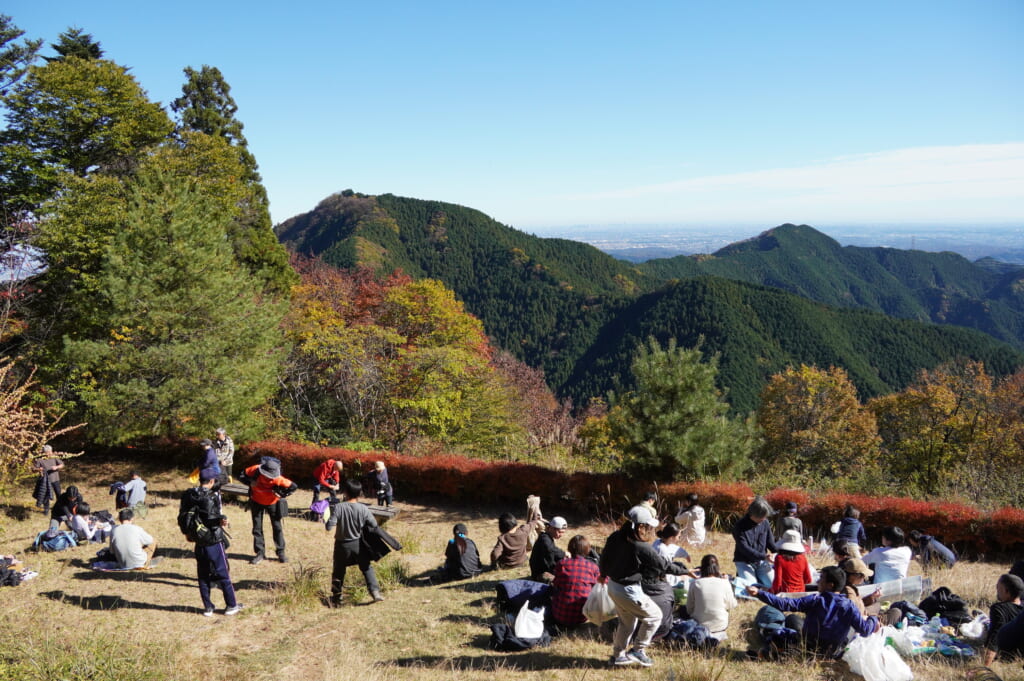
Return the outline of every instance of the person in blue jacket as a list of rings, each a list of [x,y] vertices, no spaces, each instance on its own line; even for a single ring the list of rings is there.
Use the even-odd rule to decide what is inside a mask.
[[[918,551],[920,562],[924,565],[930,565],[939,563],[950,569],[957,561],[956,555],[952,550],[941,543],[932,536],[923,533],[918,530],[913,530],[909,533],[908,541],[912,547]]]
[[[783,598],[763,590],[755,585],[747,587],[748,594],[783,612],[798,612],[806,614],[800,630],[807,649],[833,659],[842,656],[849,639],[851,629],[861,636],[869,636],[879,629],[879,622],[876,616],[863,616],[855,603],[841,593],[846,585],[846,576],[843,570],[835,565],[821,569],[818,585],[818,593],[797,598]],[[793,643],[784,639],[776,644],[785,642]],[[790,621],[787,617],[787,627]]]
[[[845,510],[843,519],[839,522],[839,528],[835,538],[840,541],[846,541],[849,549],[854,549],[855,555],[851,556],[857,558],[861,558],[861,551],[866,545],[867,539],[865,529],[860,519],[860,511],[851,504],[847,504]]]

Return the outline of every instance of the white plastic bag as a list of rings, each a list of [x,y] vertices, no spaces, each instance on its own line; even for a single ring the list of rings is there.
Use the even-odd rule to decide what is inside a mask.
[[[608,589],[606,584],[598,582],[593,586],[589,595],[582,608],[582,613],[587,620],[592,623],[598,625],[617,616],[615,606],[608,593]]]
[[[962,637],[969,640],[981,640],[985,636],[987,627],[990,622],[988,616],[979,613],[974,619],[969,622],[961,624],[959,628],[959,632]]]
[[[886,638],[883,632],[878,632],[869,637],[857,636],[849,645],[843,659],[849,664],[851,671],[864,677],[866,681],[912,681],[913,673],[908,665],[892,647],[885,645]]]
[[[537,639],[541,637],[544,631],[544,608],[542,607],[539,611],[535,611],[529,608],[529,601],[524,603],[516,617],[513,629],[515,636],[521,639]]]

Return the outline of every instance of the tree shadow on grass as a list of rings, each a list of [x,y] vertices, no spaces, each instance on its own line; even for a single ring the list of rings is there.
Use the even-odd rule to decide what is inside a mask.
[[[490,671],[502,670],[535,671],[562,669],[601,669],[609,667],[605,658],[590,658],[564,655],[541,651],[529,651],[521,653],[489,654],[477,656],[466,655],[454,657],[435,656],[425,655],[377,663],[380,667],[393,666],[404,668],[426,668],[435,667],[446,670],[467,671]]]
[[[57,590],[38,594],[54,601],[80,607],[89,611],[131,609],[143,609],[187,613],[196,613],[203,612],[200,608],[182,605],[171,606],[127,600],[117,595],[102,595],[86,597],[70,594]]]

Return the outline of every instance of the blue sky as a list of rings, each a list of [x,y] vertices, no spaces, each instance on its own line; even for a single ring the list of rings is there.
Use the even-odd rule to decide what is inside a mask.
[[[1024,1],[957,2],[647,2],[329,2],[256,3],[179,1],[174,3],[9,0],[4,9],[28,35],[53,42],[68,25],[83,28],[101,42],[108,58],[128,66],[152,98],[165,104],[180,93],[184,66],[217,65],[230,83],[251,148],[261,166],[275,222],[311,209],[325,196],[343,189],[442,200],[479,208],[505,224],[533,231],[555,226],[659,223],[772,226],[781,223],[1024,223]]]

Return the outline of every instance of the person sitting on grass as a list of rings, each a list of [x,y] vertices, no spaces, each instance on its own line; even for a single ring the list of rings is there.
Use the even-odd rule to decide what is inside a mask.
[[[763,497],[757,496],[749,506],[746,515],[735,524],[732,534],[735,540],[734,561],[737,572],[737,579],[741,579],[748,584],[757,583],[768,589],[774,580],[774,571],[769,555],[777,550],[770,524],[766,520],[773,512],[771,507]]]
[[[999,633],[1002,628],[1020,615],[1024,609],[1021,600],[1024,595],[1024,580],[1012,574],[1004,574],[998,579],[996,587],[997,602],[990,607],[990,623],[985,641],[985,665],[990,666],[998,657],[1003,660],[1024,657],[1024,644],[1011,648],[1001,648],[999,641]]]
[[[862,636],[869,636],[879,629],[878,619],[873,616],[865,618],[853,602],[841,593],[847,583],[844,571],[835,565],[822,568],[818,584],[818,593],[798,598],[783,598],[762,590],[756,585],[747,586],[747,593],[766,604],[785,612],[797,612],[806,614],[801,625],[795,617],[787,617],[786,627],[799,630],[807,649],[823,656],[836,659],[842,655],[848,641],[851,628]],[[773,650],[784,650],[798,641],[780,636],[772,640],[773,649],[759,651],[757,657],[762,658],[771,655]]]
[[[691,581],[687,599],[686,608],[691,617],[709,630],[711,636],[720,641],[728,639],[726,632],[729,622],[729,610],[736,607],[737,603],[732,586],[728,579],[721,574],[717,556],[708,553],[702,558],[699,578]]]
[[[468,532],[466,526],[462,523],[458,523],[453,528],[453,538],[449,540],[445,552],[445,564],[442,570],[442,578],[446,580],[456,580],[467,579],[480,574],[482,570],[478,550],[474,542],[467,537]]]
[[[837,540],[832,541],[831,548],[836,565],[840,565],[845,560],[855,557],[853,551],[846,540]]]
[[[563,628],[573,628],[586,622],[582,609],[593,587],[600,577],[598,565],[588,557],[591,552],[591,544],[584,535],[576,535],[569,542],[567,555],[555,565],[554,572],[552,604],[552,615],[555,622]]]
[[[134,524],[134,514],[132,510],[125,508],[120,511],[118,517],[120,524],[114,528],[111,537],[110,550],[114,556],[120,569],[130,570],[148,567],[157,547],[155,540],[140,526]]]
[[[771,590],[774,593],[795,593],[807,591],[807,585],[813,582],[813,576],[805,553],[806,549],[798,531],[790,529],[784,533],[774,563],[774,577]]]
[[[555,541],[563,536],[567,528],[567,522],[563,517],[555,516],[544,531],[538,535],[530,556],[531,578],[535,581],[550,584],[554,578],[554,571],[556,564],[566,556],[565,552],[556,545]]]
[[[861,549],[866,545],[867,539],[865,529],[860,519],[860,510],[851,504],[847,504],[844,512],[844,516],[839,523],[839,528],[836,534],[836,540],[846,541],[852,557],[857,558],[861,558]]]
[[[911,548],[905,545],[905,536],[901,528],[893,526],[883,528],[882,539],[883,546],[873,550],[863,557],[864,562],[874,570],[874,583],[882,583],[906,578],[913,555]]]
[[[80,542],[84,542],[105,543],[111,532],[106,523],[100,524],[95,518],[91,516],[91,507],[84,501],[77,505],[76,514],[72,520],[71,526],[77,537]]]
[[[511,513],[506,512],[498,518],[500,536],[490,554],[492,569],[505,569],[519,567],[526,563],[530,532],[543,529],[544,521],[538,518],[519,527],[515,516]]]
[[[858,587],[867,583],[867,579],[871,577],[873,572],[862,559],[850,558],[843,561],[839,567],[843,569],[846,574],[846,585],[843,592],[858,608],[862,615],[867,615],[866,609],[879,600],[881,592],[878,588],[866,596],[861,596]]]
[[[671,561],[678,559],[690,561],[690,554],[677,543],[681,535],[681,528],[677,523],[669,522],[657,532],[658,539],[654,540],[653,547],[660,555]],[[675,586],[682,581],[681,577],[674,575],[665,575],[665,579],[669,586]]]
[[[957,561],[955,553],[932,536],[915,529],[910,532],[908,539],[911,546],[919,551],[919,559],[922,565],[929,566],[933,564],[939,564],[947,568],[952,568]]]

